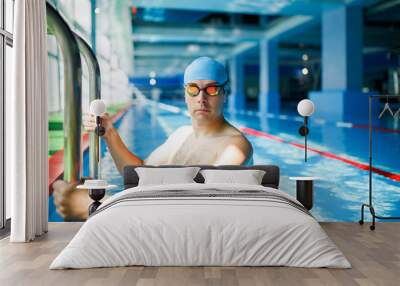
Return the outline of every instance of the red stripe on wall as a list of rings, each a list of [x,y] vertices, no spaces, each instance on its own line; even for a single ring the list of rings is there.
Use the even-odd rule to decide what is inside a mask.
[[[316,149],[317,148],[307,147],[307,150],[312,151],[322,156],[332,159],[337,160],[350,165],[359,169],[367,171],[369,170],[369,165],[359,162],[340,156],[334,154],[329,152]],[[242,132],[255,136],[270,139],[281,143],[285,143],[300,149],[305,149],[305,145],[295,142],[290,142],[276,136],[263,132],[254,129],[243,127],[245,128],[240,128]],[[388,178],[395,181],[400,182],[400,174],[394,173],[380,169],[381,168],[372,167],[373,172]]]
[[[49,157],[48,160],[49,171],[48,176],[48,181],[49,195],[51,195],[53,191],[52,185],[54,181],[55,181],[61,177],[64,171],[64,164],[63,160],[64,156],[64,151],[65,150],[61,149]],[[130,107],[130,104],[120,110],[114,115],[112,117],[112,122],[115,123],[127,112]],[[89,147],[89,134],[85,133],[82,138],[82,149],[84,153]]]

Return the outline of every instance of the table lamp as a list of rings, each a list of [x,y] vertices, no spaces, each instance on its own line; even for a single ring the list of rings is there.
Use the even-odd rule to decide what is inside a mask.
[[[308,117],[312,115],[314,113],[315,109],[314,104],[311,100],[307,99],[304,99],[299,102],[297,106],[297,110],[300,115],[304,117],[304,124],[299,129],[299,133],[300,135],[305,137],[305,162],[307,162],[307,135],[309,134],[308,123]]]
[[[100,200],[104,197],[106,189],[109,189],[117,187],[116,185],[110,185],[104,180],[100,180],[100,147],[99,152],[97,157],[98,159],[98,179],[85,180],[84,184],[76,187],[79,189],[88,189],[90,198],[95,201],[90,205],[88,210],[90,215],[101,205]],[[97,136],[96,140],[100,141],[100,136],[103,136],[105,133],[105,128],[101,124],[101,116],[106,110],[105,102],[100,99],[96,99],[91,102],[90,107],[90,112],[96,116],[96,124],[95,133]]]
[[[106,107],[104,101],[100,99],[95,99],[97,100],[93,100],[90,105],[90,112],[96,116],[96,125],[95,134],[98,135],[98,138],[97,138],[99,141],[99,136],[102,136],[105,134],[105,129],[102,125],[101,127],[101,118],[100,116],[105,113],[106,109]]]

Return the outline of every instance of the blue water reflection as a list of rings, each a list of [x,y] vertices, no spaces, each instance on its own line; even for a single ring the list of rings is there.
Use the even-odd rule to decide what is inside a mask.
[[[281,167],[280,189],[295,196],[295,182],[290,180],[288,176],[316,176],[322,178],[314,183],[314,207],[311,212],[320,221],[359,221],[361,203],[368,201],[368,172],[334,159],[322,156],[314,152],[309,152],[307,165],[304,161],[304,150],[295,147],[287,142],[303,143],[304,138],[297,134],[303,119],[294,114],[288,113],[277,116],[259,116],[253,112],[249,114],[226,114],[228,120],[238,127],[247,127],[276,136],[284,140],[283,142],[255,136],[247,135],[254,148],[254,164],[275,164]],[[180,101],[169,101],[162,105],[154,103],[143,106],[133,106],[116,125],[119,133],[129,149],[142,158],[146,157],[158,146],[175,130],[182,125],[190,123],[190,119],[185,112],[184,102]],[[310,127],[309,146],[324,151],[361,163],[368,164],[368,128],[353,128],[333,122],[324,122],[320,120],[311,118]],[[399,133],[393,132],[374,132],[374,165],[386,171],[400,173],[400,146]],[[373,177],[374,197],[374,204],[379,215],[386,216],[400,216],[400,183],[391,180],[375,173]],[[102,160],[101,164],[102,178],[120,187],[112,192],[122,191],[123,185],[122,178],[115,166],[105,144],[102,144]],[[50,197],[50,221],[56,221],[60,220],[55,211]],[[88,175],[88,155],[86,152],[84,160],[84,175]],[[169,106],[175,106],[182,109],[177,111]]]

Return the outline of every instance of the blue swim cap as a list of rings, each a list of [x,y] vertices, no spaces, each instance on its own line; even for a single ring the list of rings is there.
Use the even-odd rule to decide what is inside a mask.
[[[228,76],[224,66],[219,62],[209,57],[200,57],[196,59],[190,64],[189,64],[185,70],[184,77],[184,85],[195,80],[215,80],[219,84],[223,84],[228,80]]]

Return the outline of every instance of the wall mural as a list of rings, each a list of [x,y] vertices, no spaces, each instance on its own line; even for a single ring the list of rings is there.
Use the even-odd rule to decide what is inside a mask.
[[[102,0],[94,14],[97,22],[96,29],[92,29],[92,23],[82,15],[92,12],[88,0],[78,8],[68,2],[53,1],[56,8],[63,11],[64,19],[92,50],[101,75],[95,85],[102,91],[94,95],[89,62],[82,54],[81,107],[69,110],[64,87],[65,75],[62,52],[54,35],[48,35],[49,80],[49,221],[82,221],[87,219],[90,205],[103,196],[101,191],[89,193],[88,186],[95,190],[93,179],[103,180],[105,192],[101,202],[124,189],[122,173],[125,165],[277,165],[280,169],[280,189],[295,197],[300,184],[298,177],[312,179],[313,197],[308,198],[312,214],[320,221],[359,221],[362,204],[368,201],[369,159],[368,95],[376,94],[366,78],[367,89],[342,106],[330,103],[329,99],[320,96],[323,92],[310,92],[320,89],[321,66],[317,63],[318,55],[300,51],[300,63],[295,65],[282,60],[276,67],[276,87],[269,86],[261,79],[267,75],[265,67],[240,57],[225,57],[225,46],[211,56],[203,55],[203,51],[214,51],[215,46],[193,43],[171,47],[152,44],[136,44],[136,52],[144,58],[136,58],[130,41],[133,28],[126,24],[141,18],[142,9],[128,9]],[[398,98],[387,98],[373,103],[371,113],[374,142],[372,146],[373,162],[372,176],[375,209],[383,216],[398,216],[400,212],[400,156],[400,118]],[[366,55],[364,61],[365,72],[379,64],[390,70],[388,85],[398,85],[399,71],[393,58],[377,52]],[[185,55],[158,62],[143,55],[172,52],[176,49]],[[81,139],[75,155],[79,162],[72,163],[68,146],[80,131]],[[97,150],[95,129],[99,126],[105,129]],[[75,110],[79,119],[74,123],[80,123],[73,130],[69,124]],[[341,120],[332,115],[337,108],[344,114]],[[100,97],[102,101],[97,105],[91,103]],[[399,94],[398,87],[387,91]],[[308,98],[312,99],[314,104],[302,101]],[[307,183],[303,182],[303,188],[311,188]],[[366,212],[366,221],[372,217]]]

